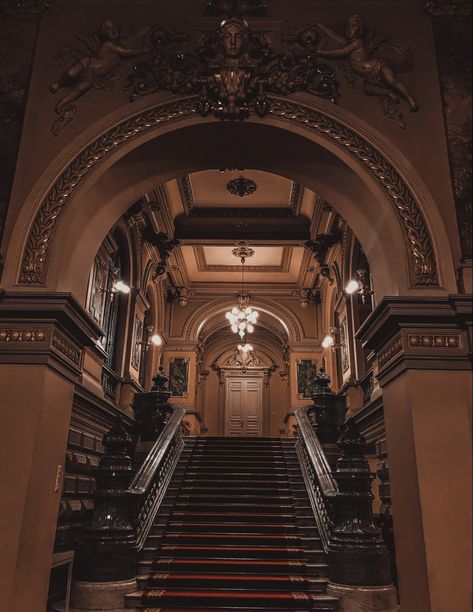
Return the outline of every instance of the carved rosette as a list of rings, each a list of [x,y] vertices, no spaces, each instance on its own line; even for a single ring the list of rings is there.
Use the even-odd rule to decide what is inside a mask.
[[[70,162],[47,194],[33,223],[23,257],[19,283],[30,286],[45,284],[54,235],[63,211],[87,175],[106,157],[122,145],[164,123],[176,122],[180,119],[196,114],[196,97],[188,97],[159,105],[153,109],[137,115],[119,124],[95,140]],[[413,194],[397,171],[384,156],[359,134],[323,112],[286,99],[271,97],[271,115],[315,131],[338,144],[366,166],[387,193],[395,210],[404,235],[411,263],[412,284],[417,287],[433,287],[439,284],[435,258],[431,238],[421,211]]]

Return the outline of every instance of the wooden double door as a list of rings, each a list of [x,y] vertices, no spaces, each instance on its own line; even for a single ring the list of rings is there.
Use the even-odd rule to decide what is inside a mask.
[[[226,383],[225,422],[225,436],[240,437],[257,437],[262,436],[263,426],[263,382],[262,378],[254,378],[237,377],[233,378],[227,378]]]

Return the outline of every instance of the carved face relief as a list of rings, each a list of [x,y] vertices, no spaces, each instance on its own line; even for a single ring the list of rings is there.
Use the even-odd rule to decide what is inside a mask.
[[[117,24],[111,19],[107,19],[102,22],[100,29],[100,35],[103,40],[114,41],[118,40],[119,36],[119,32]]]
[[[232,20],[223,22],[220,28],[220,37],[222,42],[224,55],[228,58],[233,59],[239,58],[243,53],[246,40],[248,27],[245,21],[233,19]]]
[[[347,19],[346,28],[346,36],[349,41],[353,40],[357,38],[363,37],[365,33],[365,27],[363,18],[359,15],[352,15]]]

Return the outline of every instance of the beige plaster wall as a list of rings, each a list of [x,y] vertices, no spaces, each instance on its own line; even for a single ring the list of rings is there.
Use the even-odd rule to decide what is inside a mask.
[[[2,530],[0,553],[0,609],[11,612],[39,611],[38,605],[46,600],[62,480],[59,480],[59,489],[55,489],[58,467],[62,467],[63,475],[67,439],[72,406],[73,384],[45,366],[25,365],[1,365],[0,370],[0,468],[2,485],[0,491],[0,523]]]

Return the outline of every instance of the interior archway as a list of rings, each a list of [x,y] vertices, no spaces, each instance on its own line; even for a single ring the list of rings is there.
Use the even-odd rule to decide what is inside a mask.
[[[177,129],[164,128],[162,135],[148,134],[111,152],[86,176],[66,207],[60,213],[58,227],[47,243],[50,251],[47,258],[47,288],[61,291],[70,290],[83,301],[85,294],[89,264],[105,233],[130,205],[150,189],[186,172],[218,167],[237,167],[242,164],[298,180],[333,204],[354,230],[373,265],[372,271],[379,295],[394,295],[423,291],[422,283],[413,283],[413,257],[418,249],[414,233],[399,222],[398,214],[405,217],[385,180],[369,171],[362,153],[350,154],[346,143],[340,148],[336,138],[331,140],[307,129],[302,121],[293,125],[282,119],[271,117],[262,121],[249,121],[243,124],[217,123],[212,120],[183,120]],[[425,191],[419,199],[426,208],[424,229],[433,236],[434,247],[425,247],[437,259],[440,284],[447,287],[454,283],[451,252],[445,249],[446,237],[437,212],[432,204],[427,205],[428,195]],[[16,266],[7,265],[6,283],[16,286],[20,272],[21,247],[29,243],[24,218],[17,223],[6,263],[16,261]],[[412,182],[412,189],[418,193],[422,191],[420,183]],[[288,150],[294,152],[289,160],[285,155]],[[192,145],[197,142],[206,144],[198,148]]]

